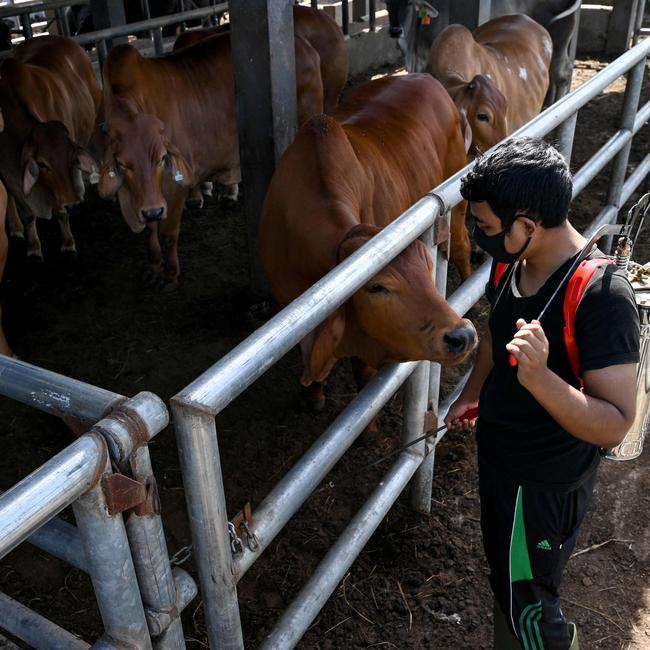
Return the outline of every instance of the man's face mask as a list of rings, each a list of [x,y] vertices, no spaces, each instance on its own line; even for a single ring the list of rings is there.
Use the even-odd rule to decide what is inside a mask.
[[[509,264],[517,261],[527,248],[532,238],[529,236],[526,242],[520,250],[514,253],[508,252],[505,247],[505,239],[507,232],[505,229],[495,235],[489,236],[484,233],[479,227],[475,227],[473,231],[473,236],[478,246],[491,256],[495,261]]]

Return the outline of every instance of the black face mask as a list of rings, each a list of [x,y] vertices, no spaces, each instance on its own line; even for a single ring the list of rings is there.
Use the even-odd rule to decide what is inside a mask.
[[[508,252],[505,247],[505,243],[506,229],[492,236],[487,236],[480,228],[476,226],[473,231],[473,236],[478,246],[490,255],[495,261],[509,264],[518,260],[528,246],[532,238],[530,237],[519,251],[512,253]]]

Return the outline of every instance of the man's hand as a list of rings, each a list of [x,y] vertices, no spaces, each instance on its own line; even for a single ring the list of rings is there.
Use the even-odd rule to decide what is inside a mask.
[[[450,431],[456,431],[471,428],[469,429],[474,429],[476,424],[476,418],[468,419],[461,419],[463,415],[467,413],[471,409],[475,409],[478,405],[478,401],[469,401],[461,396],[457,401],[452,404],[445,418],[445,424]]]
[[[507,351],[518,361],[518,380],[525,388],[529,389],[542,379],[548,369],[547,365],[549,346],[547,339],[539,320],[532,320],[529,324],[523,319],[518,319],[516,324],[518,331],[506,346]]]

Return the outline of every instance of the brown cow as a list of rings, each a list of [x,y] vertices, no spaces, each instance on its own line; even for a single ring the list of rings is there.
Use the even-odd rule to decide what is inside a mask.
[[[320,68],[324,91],[324,112],[330,112],[338,103],[340,94],[347,80],[348,68],[348,50],[341,30],[334,20],[322,11],[308,7],[295,5],[293,9],[294,27],[294,33],[306,39],[319,55],[320,59]],[[226,33],[229,29],[229,23],[218,27],[187,31],[179,35],[174,44],[174,50],[189,46],[214,35]]]
[[[38,217],[48,219],[55,213],[59,222],[62,235],[61,251],[75,254],[76,246],[69,224],[68,209],[84,199],[84,186],[81,171],[91,174],[97,171],[94,160],[84,149],[92,135],[101,94],[89,60],[81,47],[71,40],[60,36],[46,36],[24,42],[15,49],[15,58],[5,60],[0,69],[0,105],[6,126],[0,138],[0,145],[3,155],[0,159],[0,173],[27,226],[28,255],[41,260],[42,254],[34,220]],[[22,236],[22,228],[18,219],[11,219],[13,234]]]
[[[552,43],[548,31],[529,17],[518,14],[496,18],[485,23],[472,32],[460,24],[450,25],[437,36],[431,48],[427,70],[445,86],[461,112],[466,115],[473,137],[470,152],[485,151],[539,114],[549,85],[549,69],[552,52]]]
[[[107,142],[100,175],[99,194],[105,198],[117,193],[124,218],[135,233],[150,228],[149,248],[151,277],[161,284],[177,283],[180,272],[177,248],[182,209],[190,187],[212,180],[235,187],[240,180],[239,150],[235,113],[234,83],[229,34],[223,34],[159,58],[143,58],[131,45],[119,45],[110,51],[104,67],[104,106],[106,121]],[[297,35],[295,42],[296,51],[299,116],[302,120],[322,110],[322,89],[318,55],[308,42]],[[164,258],[158,238],[158,229],[165,240],[167,252]]]
[[[458,112],[442,85],[427,74],[415,74],[374,80],[358,89],[330,115],[316,115],[303,126],[280,160],[265,200],[260,227],[261,261],[276,299],[282,305],[289,303],[428,192],[467,163]],[[426,359],[452,365],[461,362],[476,345],[476,333],[470,322],[459,318],[435,289],[432,260],[425,246],[417,240],[373,278],[346,303],[300,343],[304,362],[303,385],[323,382],[338,358],[352,356],[374,369],[387,362]],[[457,264],[469,270],[469,243],[465,230],[463,260],[459,260],[459,240],[452,249]],[[455,209],[464,230],[464,204]],[[319,385],[310,398],[319,403],[323,400]]]

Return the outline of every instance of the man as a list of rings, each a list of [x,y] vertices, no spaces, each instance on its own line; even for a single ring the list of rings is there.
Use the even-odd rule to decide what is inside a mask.
[[[623,273],[610,264],[599,269],[581,300],[575,316],[575,335],[580,355],[580,379],[573,373],[563,340],[565,287],[561,288],[540,322],[536,319],[587,242],[566,219],[572,193],[572,179],[566,163],[558,151],[540,139],[518,138],[504,142],[491,154],[481,158],[462,181],[461,190],[476,221],[475,240],[497,262],[510,263],[499,282],[495,282],[495,263],[486,294],[492,305],[488,331],[479,344],[476,363],[462,394],[450,409],[445,422],[451,428],[476,425],[483,539],[495,601],[495,650],[519,649],[574,650],[579,647],[575,625],[565,620],[557,591],[592,495],[601,449],[618,445],[633,422],[635,411],[636,366],[639,359],[639,319],[633,291]],[[468,408],[479,405],[477,421],[458,420]],[[591,257],[600,256],[595,247]]]

